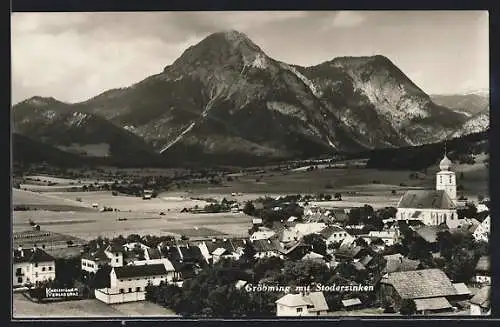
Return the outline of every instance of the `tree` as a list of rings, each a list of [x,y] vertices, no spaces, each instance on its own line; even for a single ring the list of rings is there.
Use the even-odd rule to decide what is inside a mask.
[[[327,254],[327,249],[325,240],[318,234],[309,234],[305,236],[304,235],[303,241],[305,244],[310,246],[312,251],[321,255],[326,256]]]
[[[256,211],[255,207],[251,201],[247,201],[244,206],[243,211],[246,215],[253,216],[255,215]]]
[[[414,301],[410,299],[404,299],[401,304],[400,311],[401,314],[404,315],[412,315],[416,313],[416,305]]]

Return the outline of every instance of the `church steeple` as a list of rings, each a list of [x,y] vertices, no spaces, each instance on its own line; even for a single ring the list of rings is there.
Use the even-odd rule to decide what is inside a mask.
[[[436,190],[444,190],[450,197],[455,203],[457,199],[456,184],[456,177],[455,173],[451,170],[452,164],[451,160],[447,156],[447,145],[445,141],[444,148],[444,154],[442,159],[439,164],[440,171],[436,174]]]

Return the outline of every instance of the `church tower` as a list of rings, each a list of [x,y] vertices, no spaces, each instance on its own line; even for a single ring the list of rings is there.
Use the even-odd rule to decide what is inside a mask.
[[[436,190],[442,190],[446,191],[450,198],[456,203],[457,199],[456,174],[451,170],[452,162],[448,158],[446,154],[446,146],[444,156],[439,165],[440,170],[436,176]]]

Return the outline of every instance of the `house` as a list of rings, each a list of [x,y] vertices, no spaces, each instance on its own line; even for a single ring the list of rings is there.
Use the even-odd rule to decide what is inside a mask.
[[[146,261],[150,261],[157,260],[161,259],[161,253],[159,249],[155,248],[148,248],[144,250],[144,256]]]
[[[264,221],[260,218],[253,218],[252,221],[252,225],[255,226],[262,226],[263,222]]]
[[[414,232],[414,236],[421,239],[433,253],[439,252],[439,240],[438,235],[442,232],[448,232],[445,226],[429,226],[425,225],[420,227],[411,227]]]
[[[265,240],[270,238],[276,234],[274,231],[266,228],[259,228],[259,230],[253,233],[250,237],[250,241],[252,242],[258,240]]]
[[[395,310],[399,311],[403,300],[413,300],[417,308],[417,313],[423,314],[444,312],[452,310],[452,306],[449,301],[454,299],[457,294],[457,290],[453,284],[443,271],[439,269],[420,269],[422,270],[404,271],[389,273],[386,278],[381,279],[380,284],[380,293],[379,295],[381,299],[390,300]]]
[[[127,243],[123,245],[123,249],[126,251],[130,251],[138,248],[144,250],[148,249],[149,247],[146,245],[142,243],[138,242],[130,242],[132,243]]]
[[[149,189],[144,189],[142,193],[142,198],[145,200],[149,200],[151,199],[153,194],[153,190]]]
[[[309,252],[301,258],[301,260],[308,261],[312,261],[320,263],[325,263],[325,259],[323,255],[313,252]]]
[[[285,227],[278,232],[276,236],[280,243],[287,245],[288,244],[293,244],[300,240],[302,236],[297,230],[293,228]]]
[[[367,249],[360,246],[340,246],[335,252],[335,257],[339,259],[339,261],[351,261],[360,259],[370,253]]]
[[[401,254],[397,253],[392,255],[385,255],[384,258],[386,262],[385,268],[381,271],[385,274],[389,274],[394,272],[409,271],[414,271],[419,268],[421,264],[419,260],[411,260],[405,257]]]
[[[204,241],[198,245],[202,254],[207,262],[216,262],[224,258],[231,258],[237,260],[242,254],[243,246],[236,246],[232,240],[226,239],[213,239],[210,241]],[[217,249],[225,249],[223,251]],[[244,245],[241,241],[240,243]]]
[[[159,258],[161,259],[144,260],[140,260],[131,262],[129,265],[137,266],[163,264],[167,273],[166,276],[166,282],[171,282],[180,280],[182,277],[181,271],[177,271],[174,266],[172,262],[169,259],[165,258]]]
[[[481,284],[490,285],[491,283],[491,277],[490,260],[488,256],[483,256],[481,257],[480,257],[476,265],[475,269],[475,273],[474,282],[481,285]]]
[[[474,230],[473,235],[476,241],[490,242],[489,241],[489,239],[491,231],[491,224],[490,217],[489,215],[477,226],[478,227]]]
[[[110,274],[110,287],[95,290],[95,297],[101,301],[108,304],[131,302],[145,300],[146,288],[148,284],[154,285],[158,285],[162,282],[168,282],[168,277],[169,273],[164,264],[154,264],[150,265],[130,265],[119,267],[113,267],[113,268]]]
[[[456,178],[455,173],[451,170],[452,162],[446,157],[446,152],[439,165],[440,170],[436,175],[436,186],[435,190],[410,190],[405,193],[400,200],[397,206],[396,220],[420,220],[426,225],[432,225],[436,226],[449,221],[453,221],[458,219],[457,210],[457,195]]]
[[[488,206],[483,203],[479,203],[478,205],[477,203],[476,210],[477,208],[477,213],[479,213],[489,211],[489,210]]]
[[[370,231],[368,235],[370,237],[380,238],[384,243],[387,246],[391,246],[395,244],[397,242],[398,236],[396,231]]]
[[[281,248],[279,244],[276,239],[270,240],[272,239],[267,239],[269,240],[257,240],[251,243],[255,250],[256,251],[255,258],[262,259],[260,258],[279,257],[284,258],[281,252]]]
[[[81,257],[81,270],[91,273],[96,273],[99,268],[104,265],[109,265],[113,267],[119,267],[124,265],[123,251],[121,247],[114,245],[109,245],[104,248],[99,248],[95,251],[91,251],[83,254]]]
[[[38,282],[46,281],[55,279],[55,273],[56,269],[55,262],[55,258],[50,255],[41,249],[36,247],[27,249],[20,247],[13,252],[13,287],[18,287],[27,284],[34,284]]]
[[[342,300],[341,302],[343,306],[346,310],[353,310],[358,309],[362,307],[362,303],[360,299],[358,298],[354,298],[350,299]]]
[[[294,228],[300,235],[305,236],[307,235],[321,232],[327,225],[324,223],[299,223],[294,226]]]
[[[322,292],[313,292],[309,293],[287,294],[276,301],[277,309],[277,316],[322,316],[327,314],[329,308],[325,298]]]
[[[325,243],[328,250],[330,246],[330,245],[336,243],[341,243],[345,240],[344,239],[350,236],[344,229],[338,226],[332,225],[334,226],[329,226],[319,232],[319,234],[325,241]]]
[[[491,315],[491,309],[490,305],[491,301],[491,287],[492,286],[488,285],[483,287],[474,295],[470,301],[470,315]]]

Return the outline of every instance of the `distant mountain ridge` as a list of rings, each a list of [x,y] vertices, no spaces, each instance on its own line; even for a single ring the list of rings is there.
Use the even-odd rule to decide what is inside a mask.
[[[188,163],[246,165],[271,161],[313,157],[338,151],[355,152],[369,149],[417,145],[441,141],[461,130],[469,119],[468,115],[437,104],[387,58],[379,55],[370,57],[340,57],[312,67],[301,67],[280,62],[269,57],[244,34],[236,31],[213,33],[197,44],[190,47],[173,63],[160,72],[129,87],[110,90],[81,103],[66,104],[51,98],[35,97],[13,106],[14,130],[25,136],[34,137],[54,146],[73,144],[110,144],[111,157],[125,161],[140,157],[145,161],[162,162],[171,165],[182,165]]]

